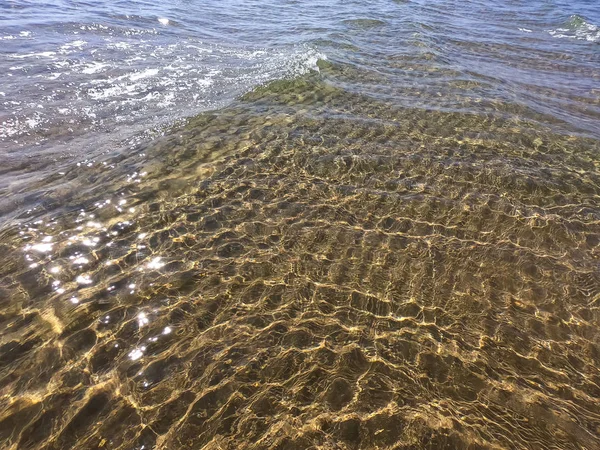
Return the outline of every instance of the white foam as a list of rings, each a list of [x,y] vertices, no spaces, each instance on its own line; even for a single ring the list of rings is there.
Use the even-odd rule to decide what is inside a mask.
[[[130,48],[131,48],[131,44],[124,42],[119,42],[115,43],[110,43],[107,48],[111,48],[121,50],[126,50]]]
[[[137,87],[135,84],[129,85],[124,84],[120,84],[104,89],[93,89],[88,92],[88,95],[91,99],[96,100],[108,99],[112,97],[117,97],[125,95],[130,95],[136,92]]]
[[[577,16],[573,16],[571,19],[574,24],[571,28],[560,27],[553,30],[548,30],[548,33],[555,38],[562,38],[582,40],[593,42],[600,42],[600,28],[596,25],[589,23]]]
[[[53,51],[45,51],[47,52],[27,53],[25,54],[7,55],[8,57],[16,59],[22,59],[36,57],[45,57],[49,58],[54,57],[57,53]]]
[[[6,55],[19,61],[5,75],[5,80],[13,73],[17,76],[30,71],[34,73],[24,100],[7,86],[0,95],[3,105],[12,111],[1,120],[0,137],[15,139],[20,136],[36,137],[36,129],[56,129],[65,134],[71,134],[74,130],[89,133],[90,140],[97,131],[112,130],[129,134],[148,129],[157,130],[178,120],[205,110],[224,106],[236,97],[257,86],[276,79],[297,77],[311,70],[318,70],[317,61],[326,57],[308,46],[289,47],[280,49],[266,48],[237,48],[205,43],[191,39],[184,39],[161,45],[152,38],[145,39],[110,36],[101,41],[86,38],[87,26],[78,40],[69,35],[66,42],[34,52]],[[104,26],[94,25],[92,30],[100,30]],[[28,77],[22,76],[26,84]]]
[[[60,52],[63,53],[73,49],[77,49],[79,50],[83,48],[87,43],[86,41],[81,40],[77,40],[69,43],[63,44],[59,49]]]
[[[146,78],[154,76],[158,74],[160,70],[153,68],[155,69],[147,69],[140,72],[137,72],[129,76],[130,80],[135,81]]]
[[[100,72],[107,67],[109,67],[109,64],[96,61],[93,62],[88,64],[83,65],[81,71],[81,73],[86,74],[95,74],[99,72]]]

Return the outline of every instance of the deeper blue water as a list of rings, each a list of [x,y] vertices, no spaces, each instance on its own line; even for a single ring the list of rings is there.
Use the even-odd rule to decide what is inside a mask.
[[[401,450],[600,449],[600,8],[597,1],[385,0],[271,0],[73,1],[0,0],[0,449],[245,449],[312,450],[388,449]]]

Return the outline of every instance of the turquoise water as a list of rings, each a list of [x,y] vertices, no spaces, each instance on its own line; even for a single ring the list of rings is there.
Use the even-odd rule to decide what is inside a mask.
[[[12,449],[592,449],[600,447],[600,139],[600,16],[594,2],[385,1],[361,2],[286,1],[206,2],[181,0],[158,6],[149,2],[1,2],[0,12],[0,294],[0,447]]]

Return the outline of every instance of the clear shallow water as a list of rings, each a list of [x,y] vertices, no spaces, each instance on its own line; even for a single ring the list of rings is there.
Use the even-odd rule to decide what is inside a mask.
[[[142,3],[89,4],[81,2],[54,2],[41,9],[36,2],[7,2],[2,5],[4,19],[0,39],[4,47],[0,64],[0,143],[8,156],[7,169],[21,176],[23,159],[32,158],[38,167],[35,174],[44,166],[57,170],[52,161],[64,159],[69,163],[76,159],[100,154],[115,148],[121,149],[160,133],[164,127],[201,111],[226,105],[239,95],[260,84],[280,78],[300,75],[313,68],[319,55],[316,50],[299,42],[280,48],[266,45],[265,40],[242,42],[205,29],[204,23],[190,23],[185,13],[185,5],[180,3],[170,9],[158,9]],[[4,185],[15,180],[6,178]]]
[[[298,448],[449,448],[597,448],[600,442],[599,251],[599,18],[593,2],[513,2],[503,5],[480,2],[214,2],[178,2],[159,7],[141,2],[82,3],[55,2],[42,8],[32,2],[2,3],[0,74],[3,160],[0,247],[5,259],[0,272],[0,439],[6,448]]]

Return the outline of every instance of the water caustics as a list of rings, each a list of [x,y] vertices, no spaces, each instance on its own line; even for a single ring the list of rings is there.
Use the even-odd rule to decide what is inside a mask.
[[[15,74],[0,100],[30,102],[47,89],[62,89],[71,108],[90,128],[46,134],[48,123],[63,124],[59,109],[37,116],[20,109],[8,109],[3,120],[11,124],[34,118],[30,137],[21,128],[5,138],[7,163],[0,186],[0,253],[0,447],[12,449],[514,449],[599,449],[600,445],[600,158],[598,43],[576,31],[600,22],[588,4],[567,5],[557,1],[509,5],[480,1],[262,2],[172,2],[171,6],[153,7],[141,1],[91,7],[89,21],[68,9],[54,38],[2,56],[0,64],[24,65],[42,75],[37,83]],[[36,31],[15,21],[1,42],[15,43],[35,38]],[[101,28],[103,44],[70,32],[84,27]],[[37,163],[35,149],[51,154],[58,146],[65,155],[45,164]],[[115,39],[103,28],[139,30],[129,39]],[[579,38],[561,38],[555,32],[577,14],[571,33]],[[99,137],[117,126],[121,107],[125,118],[118,139]],[[208,73],[217,70],[213,84],[205,87]]]

